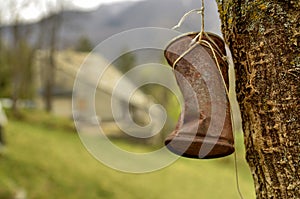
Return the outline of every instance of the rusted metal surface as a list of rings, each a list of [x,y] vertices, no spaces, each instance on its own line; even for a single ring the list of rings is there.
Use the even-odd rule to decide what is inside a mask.
[[[195,47],[186,54],[178,61],[174,67],[176,80],[183,95],[185,105],[181,114],[175,130],[166,138],[165,143],[168,149],[177,154],[185,157],[196,158],[215,158],[229,155],[234,152],[234,142],[232,130],[229,101],[222,78],[211,50],[208,46],[204,46],[197,43]],[[174,62],[184,53],[190,49],[192,40],[199,33],[191,33],[180,37],[171,42],[165,51],[165,56],[169,64],[173,66]],[[211,42],[205,37],[203,39],[210,42],[214,49],[216,49],[215,54],[227,87],[229,87],[228,70],[228,64],[222,57],[226,55],[225,46],[223,40],[214,34],[208,33],[210,37],[214,42]]]

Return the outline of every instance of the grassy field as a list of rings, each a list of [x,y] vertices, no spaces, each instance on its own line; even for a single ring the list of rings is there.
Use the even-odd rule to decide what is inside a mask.
[[[103,165],[97,161],[89,154],[81,143],[76,133],[73,132],[71,128],[60,128],[56,126],[46,125],[49,121],[42,121],[43,117],[42,119],[31,122],[25,122],[10,120],[6,134],[8,145],[6,153],[0,157],[0,199],[8,199],[13,198],[17,194],[22,195],[26,194],[28,199],[95,199],[99,198],[112,199],[179,199],[188,198],[215,199],[219,198],[228,199],[232,199],[239,198],[237,193],[234,170],[233,156],[226,158],[215,160],[193,160],[181,158],[170,166],[159,171],[147,174],[128,174],[119,172],[111,169]],[[254,189],[252,180],[247,166],[243,160],[243,151],[241,145],[242,140],[239,136],[238,153],[238,159],[240,178],[240,182],[245,199],[254,199]],[[122,145],[131,145],[127,148],[142,148],[146,146],[137,145],[131,146],[133,144],[123,142]],[[54,119],[56,123],[60,120]]]

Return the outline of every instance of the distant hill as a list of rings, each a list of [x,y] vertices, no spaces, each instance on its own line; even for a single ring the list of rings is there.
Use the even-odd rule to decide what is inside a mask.
[[[95,45],[112,35],[128,29],[140,27],[159,27],[170,28],[177,24],[181,17],[188,11],[195,8],[200,8],[201,4],[200,1],[190,0],[144,0],[146,1],[134,2],[126,2],[103,5],[96,10],[87,12],[79,11],[64,11],[56,15],[49,16],[38,22],[33,24],[21,25],[20,28],[25,30],[22,32],[30,32],[32,42],[39,38],[39,33],[40,29],[44,30],[46,38],[43,40],[48,40],[47,36],[50,25],[55,17],[59,17],[61,23],[60,26],[59,40],[60,48],[65,48],[74,47],[80,37],[84,36],[89,38],[94,45]],[[207,1],[206,10],[206,30],[215,32],[220,35],[220,24],[217,11],[216,3],[213,1]],[[199,30],[201,23],[200,15],[193,14],[188,18],[181,31]],[[6,39],[10,40],[11,34],[8,33],[9,26],[0,28],[3,30]],[[46,46],[47,42],[44,41]]]

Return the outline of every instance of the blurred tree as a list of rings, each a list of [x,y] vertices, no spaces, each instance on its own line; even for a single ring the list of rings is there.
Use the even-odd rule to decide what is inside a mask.
[[[164,140],[168,134],[174,130],[180,113],[181,112],[180,105],[175,94],[170,91],[169,89],[157,84],[147,84],[149,85],[142,86],[140,89],[146,94],[150,97],[151,95],[152,100],[157,104],[159,104],[164,107],[167,115],[167,119],[161,132],[152,138],[151,143],[158,145],[163,145],[164,141]]]
[[[22,1],[18,6],[16,2],[11,1],[8,8],[11,12],[12,20],[14,25],[11,25],[9,30],[12,38],[12,42],[4,45],[2,34],[0,34],[0,43],[1,59],[0,63],[1,69],[1,76],[0,85],[2,89],[0,94],[4,97],[11,97],[13,102],[13,111],[15,115],[19,115],[17,103],[20,98],[32,98],[34,94],[33,62],[36,50],[33,46],[29,44],[30,32],[31,30],[27,28],[20,29],[19,16],[18,8],[19,10],[28,6],[30,1]]]
[[[10,97],[11,91],[11,84],[10,82],[11,72],[8,61],[8,48],[4,43],[2,39],[1,33],[1,29],[0,31],[0,98],[6,98]]]
[[[44,95],[45,109],[47,112],[51,112],[53,107],[52,108],[53,100],[53,89],[55,82],[54,83],[55,77],[56,65],[55,58],[56,46],[58,42],[58,38],[57,36],[60,24],[60,19],[59,15],[54,15],[52,19],[50,34],[49,53],[48,61],[45,65],[46,74],[47,74],[44,78]]]
[[[20,98],[32,98],[34,94],[34,89],[33,66],[33,62],[36,49],[32,48],[28,43],[25,36],[20,33],[17,23],[12,28],[13,33],[14,37],[14,46],[8,49],[8,56],[11,73],[11,89],[12,87],[11,94],[13,102],[13,111],[15,115],[18,115],[18,108],[17,103]]]
[[[27,39],[20,39],[13,48],[9,48],[7,56],[8,56],[11,70],[12,90],[12,97],[14,104],[14,110],[17,111],[17,106],[16,104],[19,98],[28,99],[32,99],[34,95],[34,79],[33,75],[34,75],[33,65],[34,57],[36,49],[29,45]]]
[[[93,50],[93,46],[90,40],[87,36],[81,36],[75,48],[76,51],[87,52],[91,52]]]
[[[53,95],[55,82],[56,64],[55,58],[59,43],[58,36],[60,29],[61,24],[63,19],[59,12],[64,9],[62,1],[57,0],[50,2],[47,6],[50,11],[50,20],[46,23],[41,22],[40,32],[40,36],[39,41],[43,47],[47,52],[47,57],[45,63],[41,65],[42,79],[44,107],[47,112],[51,112],[53,108]]]
[[[246,157],[252,171],[255,184],[257,199],[278,198],[284,199],[300,198],[300,155],[299,141],[300,137],[300,86],[299,82],[300,78],[300,5],[299,1],[250,0],[217,0],[222,24],[222,29],[226,42],[229,46],[232,53],[236,72],[237,94],[242,116],[246,148]]]
[[[36,6],[41,6],[40,1],[26,0],[18,3],[13,1],[9,1],[9,10],[11,10],[12,24],[10,27],[10,31],[12,36],[12,44],[4,45],[1,39],[1,45],[0,43],[1,58],[0,62],[1,70],[0,68],[1,74],[0,87],[2,87],[1,94],[5,97],[7,97],[9,92],[13,102],[13,112],[18,116],[18,108],[17,103],[20,98],[32,99],[35,93],[34,72],[34,60],[37,49],[45,47],[49,49],[48,60],[43,65],[43,69],[47,75],[43,78],[45,106],[47,111],[52,110],[52,90],[54,82],[55,64],[54,53],[55,55],[57,41],[57,37],[59,26],[60,18],[54,14],[50,23],[46,25],[41,22],[39,38],[31,38],[30,36],[32,31],[28,26],[24,26],[19,21],[19,13],[18,11],[34,4]],[[48,9],[56,12],[59,2],[49,2]],[[36,42],[34,44],[32,39]],[[43,46],[44,43],[47,46]]]
[[[126,48],[122,51],[128,53],[123,53],[113,64],[115,67],[123,73],[125,73],[127,72],[134,67],[135,67],[136,62],[136,58],[133,52],[127,52]]]

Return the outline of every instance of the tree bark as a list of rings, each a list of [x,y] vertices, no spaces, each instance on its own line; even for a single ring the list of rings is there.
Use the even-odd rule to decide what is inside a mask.
[[[233,56],[236,74],[236,90],[242,116],[246,150],[246,157],[252,172],[255,184],[257,198],[283,199],[300,198],[300,105],[299,101],[300,93],[300,22],[300,4],[298,0],[251,0],[217,0],[222,26],[222,31]]]

